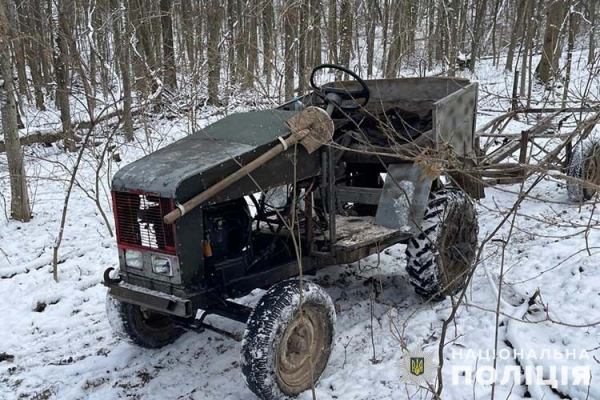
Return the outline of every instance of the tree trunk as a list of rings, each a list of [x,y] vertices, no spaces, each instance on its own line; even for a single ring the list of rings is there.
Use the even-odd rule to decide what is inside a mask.
[[[130,55],[129,50],[128,39],[132,33],[128,19],[128,12],[126,11],[128,4],[127,0],[123,3],[119,0],[113,0],[113,8],[117,14],[114,26],[115,44],[119,67],[121,76],[123,103],[123,124],[125,137],[127,141],[133,141],[132,101],[131,90],[132,92],[131,78]]]
[[[295,28],[297,24],[297,13],[294,0],[286,0],[285,5],[285,9],[283,17],[284,21],[284,77],[285,81],[284,86],[284,95],[286,99],[291,99],[294,95],[294,67],[296,59],[295,44]]]
[[[401,40],[400,31],[401,27],[402,5],[401,0],[393,3],[392,16],[392,25],[391,38],[392,40],[389,46],[387,64],[385,70],[385,78],[396,78],[399,67],[399,61],[401,54]]]
[[[569,24],[568,29],[569,29],[568,34],[567,62],[566,66],[565,77],[564,89],[562,101],[562,108],[566,107],[568,96],[571,77],[571,73],[573,53],[575,41],[575,30],[576,28],[574,23],[575,17],[574,19],[575,14],[572,9],[572,0],[569,0],[568,15]]]
[[[350,0],[341,0],[340,11],[340,19],[341,23],[339,28],[340,32],[339,33],[341,37],[341,45],[339,59],[339,63],[343,66],[349,68],[352,48],[352,17],[353,19],[352,10],[352,4]]]
[[[337,13],[337,0],[329,0],[328,17],[328,37],[329,55],[330,61],[334,64],[338,62],[338,54],[337,49],[339,45],[338,42],[338,35],[337,22],[338,18]]]
[[[588,61],[588,65],[592,65],[595,61],[595,51],[596,45],[595,41],[596,19],[596,12],[598,1],[596,0],[589,0],[588,4],[590,25],[589,32],[589,44]]]
[[[469,67],[470,70],[474,72],[476,60],[479,56],[481,37],[483,34],[482,29],[484,22],[487,6],[487,0],[480,0],[479,6],[477,8],[473,35],[470,58]]]
[[[70,90],[69,89],[69,75],[68,30],[67,13],[72,11],[72,2],[69,0],[58,0],[58,15],[54,25],[54,37],[55,41],[53,54],[57,86],[56,89],[56,101],[57,105],[60,110],[60,117],[65,138],[65,148],[70,151],[75,151],[74,133],[71,124],[71,115],[69,99]],[[49,0],[49,8],[51,8],[51,0]]]
[[[181,0],[181,22],[183,41],[184,44],[188,62],[188,70],[191,75],[195,68],[195,42],[194,19],[193,7],[192,0]]]
[[[497,28],[498,14],[501,0],[495,0],[495,4],[494,9],[492,27],[492,39],[491,37],[492,45],[492,52],[493,66],[497,67],[499,58],[499,53],[497,50]]]
[[[163,66],[165,85],[172,90],[177,88],[177,80],[174,51],[174,45],[172,21],[172,12],[173,12],[171,0],[160,0],[162,36]]]
[[[520,0],[517,11],[517,17],[516,22],[512,30],[510,42],[508,50],[506,63],[504,68],[508,71],[513,71],[514,54],[516,47],[518,39],[522,34],[523,28],[523,20],[525,12],[526,11],[528,2],[533,0]]]
[[[298,47],[298,89],[299,93],[303,93],[305,89],[307,71],[307,49],[309,44],[308,41],[308,0],[300,0],[298,12],[300,24],[299,23],[298,39],[299,39],[297,43]]]
[[[12,77],[12,67],[11,62],[8,23],[6,5],[6,1],[0,4],[0,65],[2,77],[4,77],[4,81],[0,88],[0,101],[2,121],[2,126],[7,153],[7,157],[11,189],[11,217],[16,220],[27,222],[31,219],[26,178],[20,144],[17,125],[17,112],[15,98],[15,90]]]
[[[263,27],[262,31],[263,51],[263,72],[268,86],[271,84],[272,71],[273,67],[274,45],[274,39],[273,35],[274,29],[274,17],[273,0],[263,0],[262,5],[263,3]]]
[[[208,98],[207,103],[213,105],[219,105],[220,61],[220,50],[219,43],[220,39],[221,21],[220,2],[217,0],[210,0],[208,6],[207,14],[208,18],[208,32],[209,36],[208,45]]]
[[[30,1],[27,4],[28,7],[25,13],[24,20],[26,32],[29,32],[30,38],[26,40],[26,44],[25,51],[33,83],[34,95],[36,107],[41,111],[45,111],[44,96],[42,90],[45,85],[40,67],[40,59],[44,60],[45,56],[40,54],[39,50],[42,46],[41,42],[41,38],[38,34],[35,21],[34,20],[34,2]]]
[[[534,14],[536,5],[534,1],[529,1],[528,7],[526,11],[525,22],[525,37],[521,71],[520,86],[520,96],[523,97],[526,95],[526,83],[527,79],[530,74],[531,65],[528,65],[530,54],[533,51],[532,46],[533,36],[536,29]]]
[[[375,49],[375,37],[377,22],[377,15],[376,11],[377,7],[377,0],[367,0],[367,5],[368,9],[366,25],[367,57],[367,76],[370,78],[373,74],[374,55]]]
[[[387,54],[388,42],[389,38],[388,35],[388,31],[390,15],[390,0],[384,0],[384,6],[382,26],[382,46],[381,69],[385,75],[387,60]]]
[[[549,4],[547,14],[547,21],[541,59],[536,70],[538,76],[542,82],[547,83],[558,74],[559,69],[559,61],[562,51],[560,44],[560,34],[562,25],[565,15],[566,7],[565,0],[554,0]]]
[[[236,40],[235,44],[236,58],[236,73],[237,71],[236,81],[244,83],[246,77],[247,67],[247,52],[248,40],[247,35],[248,33],[245,0],[237,0],[236,11],[237,18],[236,23],[237,27],[236,32]]]
[[[228,79],[230,85],[236,82],[237,75],[236,66],[237,42],[237,34],[235,22],[238,0],[227,0],[227,13],[226,18],[228,33],[227,37],[228,49]]]
[[[436,45],[435,20],[435,6],[434,0],[428,0],[428,10],[427,17],[428,25],[427,56],[427,69],[430,70],[432,69],[435,51]]]
[[[321,15],[322,5],[320,1],[316,0],[308,0],[310,5],[309,18],[310,31],[309,52],[310,55],[308,63],[309,69],[321,64],[322,55],[321,54],[322,47],[321,40]]]
[[[19,93],[23,96],[25,96],[30,103],[32,99],[28,89],[28,84],[25,61],[25,44],[24,21],[25,17],[24,12],[24,5],[23,0],[17,0],[16,6],[11,2],[7,3],[8,9],[8,18],[9,22],[15,31],[19,32],[19,34],[13,41],[13,47],[15,63],[17,72]]]

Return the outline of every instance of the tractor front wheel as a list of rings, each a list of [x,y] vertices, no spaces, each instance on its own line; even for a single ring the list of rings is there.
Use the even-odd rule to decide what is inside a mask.
[[[173,342],[183,334],[184,330],[176,326],[169,316],[152,311],[139,306],[117,300],[109,294],[107,294],[106,303],[106,308],[109,322],[114,332],[121,338],[135,345],[146,348],[160,348]]]
[[[304,281],[301,289],[299,280],[289,280],[274,285],[261,299],[248,320],[242,343],[241,362],[241,369],[249,388],[262,400],[279,400],[291,398],[312,387],[317,381],[327,364],[334,342],[335,320],[335,310],[332,300],[322,288],[312,282]]]

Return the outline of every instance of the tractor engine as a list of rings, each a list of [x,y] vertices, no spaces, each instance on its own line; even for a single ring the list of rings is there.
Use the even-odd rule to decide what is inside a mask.
[[[214,284],[220,283],[223,278],[227,280],[244,276],[248,258],[251,253],[251,241],[252,219],[248,205],[243,198],[203,208],[204,220],[204,246],[205,276],[208,281]]]

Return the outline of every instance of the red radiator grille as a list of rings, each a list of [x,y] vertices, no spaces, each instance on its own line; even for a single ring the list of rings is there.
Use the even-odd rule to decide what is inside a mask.
[[[113,198],[117,231],[118,243],[121,244],[175,254],[174,235],[174,225],[167,225],[163,223],[163,217],[174,208],[172,200],[156,196],[123,192],[113,192]]]

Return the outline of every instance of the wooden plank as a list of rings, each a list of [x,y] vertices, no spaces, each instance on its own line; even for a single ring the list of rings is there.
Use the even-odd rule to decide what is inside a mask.
[[[487,156],[482,161],[483,164],[496,164],[508,157],[521,147],[521,140],[512,139],[511,140]],[[553,113],[545,117],[537,124],[531,128],[522,132],[527,132],[529,138],[533,138],[542,133],[549,127],[551,122],[556,116],[562,112],[562,108],[561,110]]]
[[[347,203],[357,203],[375,205],[379,204],[379,200],[381,196],[382,190],[381,188],[370,188],[356,187],[336,186],[335,189],[336,197],[338,202]]]

